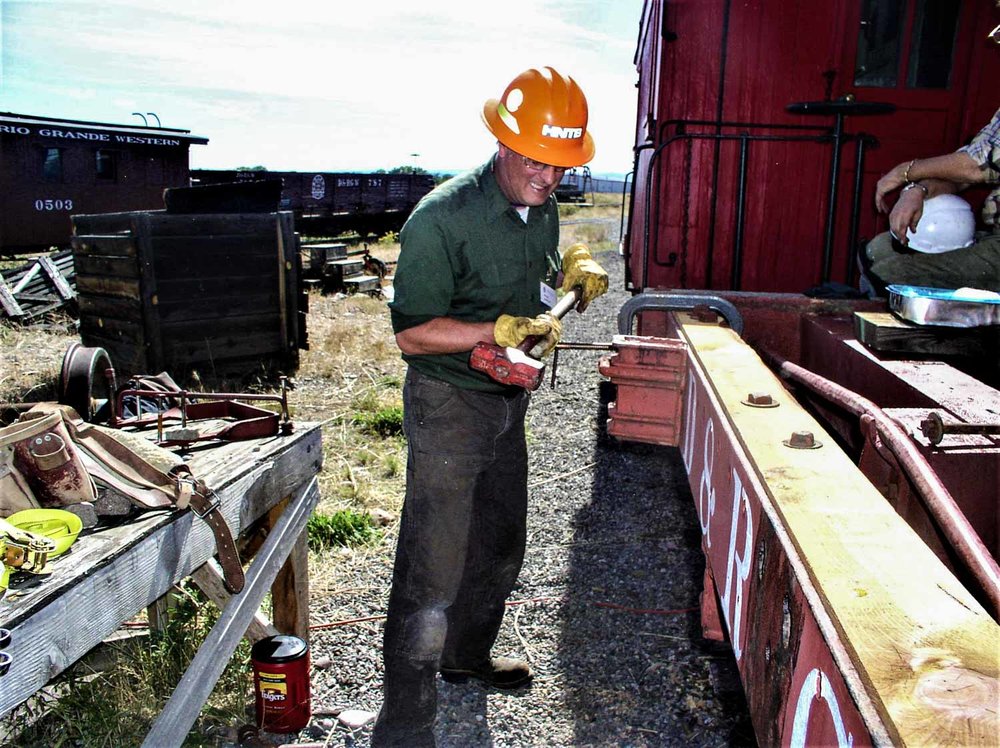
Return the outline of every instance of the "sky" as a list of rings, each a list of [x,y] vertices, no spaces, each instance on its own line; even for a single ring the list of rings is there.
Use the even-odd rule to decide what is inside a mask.
[[[220,169],[260,165],[272,170],[364,171],[408,165],[449,173],[483,163],[495,149],[495,141],[479,119],[484,100],[499,96],[516,75],[529,67],[552,66],[574,77],[588,97],[590,130],[598,148],[590,169],[597,175],[631,171],[636,102],[634,54],[643,0],[312,0],[99,0],[0,0],[0,112],[142,126],[141,112],[151,125],[183,129],[210,139],[208,145],[191,147],[191,167]]]

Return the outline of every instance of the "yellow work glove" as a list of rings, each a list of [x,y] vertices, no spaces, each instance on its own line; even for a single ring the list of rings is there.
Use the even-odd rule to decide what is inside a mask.
[[[502,315],[496,320],[494,327],[494,338],[497,344],[506,347],[517,347],[527,338],[533,336],[541,336],[541,339],[532,349],[540,352],[539,357],[545,356],[555,347],[561,336],[562,326],[560,321],[548,313],[543,313],[533,318]]]
[[[592,300],[607,292],[608,288],[608,274],[597,262],[593,260],[588,248],[583,243],[577,243],[567,249],[562,258],[562,271],[564,275],[562,290],[568,292],[578,285],[582,292],[582,298],[577,307],[578,312],[583,312]]]

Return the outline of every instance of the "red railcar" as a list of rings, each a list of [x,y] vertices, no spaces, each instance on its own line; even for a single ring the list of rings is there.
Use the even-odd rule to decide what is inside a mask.
[[[206,144],[208,140],[184,130],[158,127],[143,127],[0,113],[0,252],[43,249],[52,246],[68,246],[72,230],[70,215],[78,214],[162,208],[164,188],[184,186],[189,183],[188,156],[191,144]]]
[[[923,326],[893,315],[884,300],[851,298],[860,246],[888,226],[872,205],[878,176],[899,162],[953,151],[980,129],[1000,106],[1000,52],[986,37],[1000,19],[1000,8],[991,0],[840,0],[824,4],[774,0],[645,1],[636,57],[639,74],[635,160],[625,252],[627,286],[637,294],[621,310],[615,352],[600,368],[618,386],[608,431],[617,437],[680,447],[701,524],[706,562],[702,620],[706,635],[730,641],[761,745],[1000,745],[1000,507],[1000,326],[961,329]]]
[[[648,0],[644,8],[636,60],[640,76],[633,200],[627,244],[629,280],[633,288],[658,287],[800,292],[825,281],[853,281],[853,256],[860,242],[888,227],[872,206],[874,185],[880,175],[898,162],[952,151],[977,132],[1000,106],[1000,57],[986,37],[1000,13],[989,0],[841,0],[825,3],[782,0],[679,2]]]

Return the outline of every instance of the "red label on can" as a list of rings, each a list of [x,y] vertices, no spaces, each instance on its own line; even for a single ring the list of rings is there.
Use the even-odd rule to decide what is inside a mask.
[[[305,655],[297,659],[282,663],[264,663],[253,661],[256,715],[257,723],[262,730],[278,733],[291,733],[300,731],[308,724],[311,714],[311,703],[309,677],[309,656]]]

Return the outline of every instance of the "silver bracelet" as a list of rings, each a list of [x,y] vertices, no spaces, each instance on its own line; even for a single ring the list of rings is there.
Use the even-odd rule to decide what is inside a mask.
[[[916,188],[922,190],[925,198],[928,196],[929,192],[927,188],[923,185],[917,182],[910,181],[902,188],[901,192]]]

